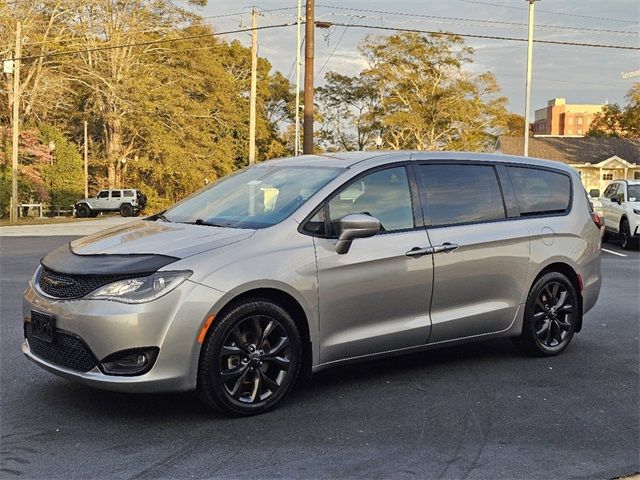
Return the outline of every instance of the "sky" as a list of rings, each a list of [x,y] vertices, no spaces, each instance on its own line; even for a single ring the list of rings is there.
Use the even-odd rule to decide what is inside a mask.
[[[338,23],[372,25],[388,27],[451,31],[455,33],[527,38],[528,4],[527,0],[354,0],[350,1],[316,0],[316,20]],[[544,107],[551,98],[564,97],[568,103],[593,104],[608,102],[625,104],[624,95],[634,82],[640,81],[640,75],[623,79],[622,73],[640,71],[640,51],[543,44],[534,44],[531,117],[536,109]],[[534,39],[640,47],[640,0],[539,0],[536,5]],[[490,71],[495,74],[505,96],[509,99],[509,110],[524,114],[525,80],[527,43],[523,42],[468,38],[467,43],[475,49],[474,72]],[[335,26],[329,29],[316,29],[316,73],[316,84],[321,86],[325,72],[332,70],[347,75],[355,75],[367,66],[357,48],[367,35],[385,35],[389,32]],[[263,12],[259,18],[259,25],[293,23],[296,19],[297,0],[209,0],[208,6],[193,9],[221,32],[251,25],[251,7],[255,7]],[[259,31],[259,54],[270,61],[274,68],[295,82],[296,27]],[[250,46],[250,33],[225,36]]]

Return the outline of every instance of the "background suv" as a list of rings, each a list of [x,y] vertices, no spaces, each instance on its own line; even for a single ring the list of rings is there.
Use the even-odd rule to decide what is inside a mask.
[[[146,206],[146,195],[138,190],[134,189],[121,189],[117,190],[101,190],[95,197],[86,198],[78,201],[75,206],[77,216],[82,218],[91,216],[95,217],[101,212],[119,212],[124,217],[137,216]]]
[[[640,180],[618,180],[609,184],[606,188],[601,198],[602,209],[604,217],[605,235],[605,241],[613,235],[617,235],[624,249],[638,248],[640,236]]]

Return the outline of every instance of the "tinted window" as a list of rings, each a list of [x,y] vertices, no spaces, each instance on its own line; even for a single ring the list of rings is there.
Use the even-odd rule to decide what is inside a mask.
[[[618,184],[612,183],[614,184],[610,184],[606,189],[604,193],[604,196],[607,198],[611,198],[616,193],[618,186]]]
[[[125,197],[133,197],[134,195],[132,190],[126,190],[125,189],[123,197],[124,196]]]
[[[427,209],[433,226],[459,224],[473,222],[480,222],[497,220],[505,218],[505,210],[495,170],[492,166],[468,165],[420,165],[420,170],[423,184],[426,194]]]
[[[332,233],[335,237],[338,231],[338,221],[343,217],[350,214],[359,213],[368,214],[380,220],[381,230],[386,232],[410,229],[414,226],[411,196],[405,167],[396,167],[374,172],[359,179],[345,187],[329,201],[329,211]]]
[[[517,167],[508,167],[509,174],[515,189],[521,215],[532,215],[565,212],[569,206],[570,198],[570,181],[567,175],[540,169]]]
[[[120,191],[112,191],[111,194],[112,198],[120,198],[122,196],[122,192]]]
[[[109,196],[109,191],[102,191],[98,193],[98,198],[108,198]]]

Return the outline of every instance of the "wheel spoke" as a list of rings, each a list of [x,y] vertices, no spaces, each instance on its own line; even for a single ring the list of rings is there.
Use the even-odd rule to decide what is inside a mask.
[[[264,329],[262,333],[262,335],[259,342],[258,343],[258,347],[262,348],[264,343],[270,334],[272,333],[276,326],[275,322],[271,319]]]
[[[258,369],[259,374],[261,377],[264,384],[273,394],[280,386],[280,385],[270,378],[269,378],[267,374],[260,369]]]
[[[240,332],[239,325],[237,325],[231,332],[235,340],[236,345],[242,350],[245,352],[249,351],[248,350],[248,346],[243,337],[242,333]]]
[[[550,302],[556,301],[558,299],[558,295],[560,287],[560,284],[556,283],[554,283],[552,288],[551,289],[551,295]]]
[[[221,372],[221,376],[224,383],[226,383],[229,381],[234,380],[244,374],[248,368],[248,365],[242,364],[238,366],[231,369],[227,370]]]
[[[220,355],[224,357],[229,356],[241,356],[245,354],[245,352],[240,348],[236,346],[223,345]]]
[[[571,304],[567,304],[558,309],[558,312],[561,312],[568,313],[572,311],[572,306]]]
[[[550,344],[552,337],[552,322],[549,322],[549,325],[545,336],[545,340],[544,341],[545,345],[550,346]]]
[[[250,403],[254,403],[256,398],[260,399],[260,395],[262,382],[262,377],[259,373],[259,369],[258,369],[254,371],[254,375],[253,386],[250,399]]]
[[[253,326],[253,330],[255,343],[257,345],[259,345],[261,339],[263,334],[263,331],[261,323],[261,316],[255,316],[251,318]]]
[[[272,356],[266,356],[262,358],[264,362],[267,363],[275,365],[282,370],[287,370],[289,369],[290,361],[287,359],[283,357],[276,356],[270,357]]]
[[[566,321],[562,321],[558,319],[557,322],[560,327],[566,330],[570,329],[571,328],[571,324],[570,323]]]
[[[539,320],[545,317],[546,316],[545,312],[539,312],[533,315],[534,320]]]
[[[553,306],[557,309],[560,309],[563,305],[564,307],[568,294],[568,292],[566,291],[562,291],[555,305]]]
[[[549,321],[545,321],[545,322],[541,329],[540,329],[536,331],[536,335],[540,338],[541,336],[547,332],[550,326],[550,322]]]
[[[289,341],[288,337],[281,337],[279,343],[272,347],[266,354],[266,355],[271,357],[275,356],[279,353],[285,348],[289,345]]]

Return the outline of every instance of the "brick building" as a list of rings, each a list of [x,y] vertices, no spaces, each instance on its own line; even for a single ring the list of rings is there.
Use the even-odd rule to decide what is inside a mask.
[[[576,169],[580,175],[586,190],[597,189],[603,190],[612,180],[627,179],[640,179],[640,139],[627,139],[603,137],[539,137],[530,139],[529,156],[558,161],[569,165]],[[496,149],[505,154],[522,155],[524,142],[522,137],[508,137],[504,136],[499,138]]]
[[[532,132],[534,136],[544,135],[561,136],[584,136],[588,131],[595,115],[602,110],[603,105],[575,104],[566,104],[565,98],[556,98],[549,101],[547,107],[535,111],[535,122],[531,124]]]

